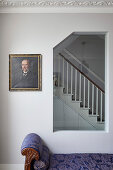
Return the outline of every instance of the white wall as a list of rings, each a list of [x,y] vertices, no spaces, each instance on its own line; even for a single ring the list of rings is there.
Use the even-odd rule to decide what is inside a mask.
[[[113,58],[113,14],[0,14],[0,97],[1,95],[0,102],[0,163],[6,164],[11,163],[18,164],[24,162],[24,158],[25,157],[21,156],[20,150],[21,144],[25,136],[29,133],[34,132],[40,135],[50,148],[54,152],[66,153],[77,152],[113,152],[113,111],[112,107],[113,95],[113,78],[112,74],[113,70],[112,68]],[[106,62],[107,68],[106,94],[107,98],[107,117],[109,124],[109,132],[94,132],[62,131],[53,133],[53,81],[53,47],[74,31],[80,32],[89,31],[109,31],[108,42],[109,44]],[[42,68],[42,92],[9,92],[8,88],[9,84],[9,53],[16,53],[20,54],[29,53],[36,54],[40,53],[43,55]]]

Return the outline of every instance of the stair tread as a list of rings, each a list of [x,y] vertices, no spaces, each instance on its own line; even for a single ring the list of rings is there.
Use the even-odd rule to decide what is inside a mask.
[[[72,103],[76,103],[79,102],[77,103],[81,102],[83,101],[80,101],[76,100],[78,101],[72,100]]]
[[[98,121],[95,123],[100,124],[105,124],[105,121],[101,122]]]
[[[89,110],[91,108],[85,107],[79,107],[84,110]]]
[[[93,115],[89,114],[89,117],[98,117],[100,115]]]
[[[63,93],[63,95],[67,95],[71,96],[73,95],[69,93],[67,94],[68,93]]]

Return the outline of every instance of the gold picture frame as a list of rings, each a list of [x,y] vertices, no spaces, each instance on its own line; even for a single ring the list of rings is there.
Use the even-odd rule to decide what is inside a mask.
[[[27,91],[42,90],[42,55],[40,54],[9,54],[9,91],[16,91],[18,90],[23,91]]]

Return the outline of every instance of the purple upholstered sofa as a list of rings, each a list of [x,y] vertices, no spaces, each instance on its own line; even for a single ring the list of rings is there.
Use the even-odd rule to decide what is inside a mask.
[[[91,154],[85,153],[81,154],[77,153],[69,154],[50,154],[48,147],[44,145],[42,139],[37,134],[31,133],[26,136],[22,144],[21,149],[21,153],[26,156],[25,165],[25,170],[113,170],[113,154],[104,154],[96,153],[98,154],[93,153]]]

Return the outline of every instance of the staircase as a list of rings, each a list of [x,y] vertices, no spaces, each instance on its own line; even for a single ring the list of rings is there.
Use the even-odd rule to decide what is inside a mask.
[[[104,105],[105,95],[104,91],[91,80],[88,77],[69,61],[61,54],[60,53],[59,64],[59,73],[61,74],[56,75],[56,79],[54,79],[54,96],[56,96],[60,99],[69,107],[76,113],[78,113],[80,117],[81,117],[90,124],[97,130],[104,130],[105,128],[105,110]]]

